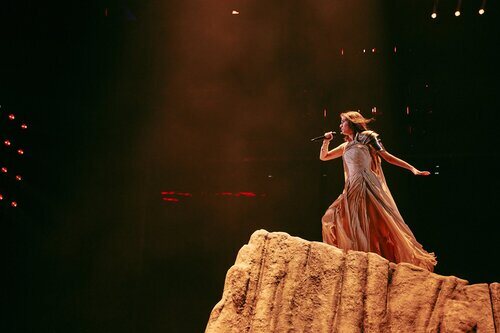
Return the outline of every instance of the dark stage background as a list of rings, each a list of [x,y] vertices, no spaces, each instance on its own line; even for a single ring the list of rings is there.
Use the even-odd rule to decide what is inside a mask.
[[[483,17],[477,14],[481,1],[464,1],[462,16],[454,17],[456,1],[439,1],[437,20],[430,19],[433,1],[320,0],[316,1],[109,1],[78,3],[33,3],[23,0],[1,5],[2,28],[0,118],[12,112],[30,124],[25,136],[24,181],[17,189],[19,207],[9,207],[7,199],[0,202],[4,267],[2,332],[203,332],[212,307],[220,300],[226,271],[233,264],[238,250],[256,229],[285,232],[310,240],[321,241],[321,215],[343,189],[342,161],[319,162],[319,145],[308,140],[338,126],[340,112],[350,109],[377,116],[372,128],[381,133],[387,150],[432,173],[430,177],[414,177],[407,171],[385,164],[386,177],[403,217],[425,248],[438,254],[437,274],[461,276],[473,283],[499,281],[498,254],[498,113],[500,106],[498,75],[498,2],[489,0]],[[2,183],[4,193],[13,190]],[[5,146],[1,156],[9,156]]]

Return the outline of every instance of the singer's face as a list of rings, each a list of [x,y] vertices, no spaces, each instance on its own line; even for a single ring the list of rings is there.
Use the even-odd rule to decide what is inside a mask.
[[[348,120],[343,117],[341,117],[341,119],[340,126],[339,126],[341,134],[346,135],[352,135],[353,133],[352,129],[351,128]]]

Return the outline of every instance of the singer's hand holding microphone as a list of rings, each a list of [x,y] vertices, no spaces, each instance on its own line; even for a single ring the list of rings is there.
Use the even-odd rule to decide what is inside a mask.
[[[327,131],[324,135],[311,139],[311,142],[319,141],[321,140],[325,140],[329,141],[333,139],[333,138],[336,134],[336,132],[332,131],[328,132]]]

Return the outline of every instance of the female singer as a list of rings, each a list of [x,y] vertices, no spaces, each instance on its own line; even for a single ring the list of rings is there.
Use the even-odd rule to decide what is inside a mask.
[[[344,166],[345,184],[343,192],[328,209],[322,219],[322,234],[324,242],[338,247],[342,249],[371,252],[376,253],[395,263],[404,262],[410,263],[432,271],[437,262],[434,253],[429,253],[418,243],[413,234],[402,218],[387,186],[381,166],[381,158],[392,164],[406,169],[419,176],[429,176],[429,171],[420,171],[408,163],[386,151],[377,133],[368,130],[367,124],[373,119],[365,119],[359,112],[351,111],[341,114],[340,130],[346,141],[330,151],[329,144],[333,137],[332,132],[325,133],[325,137],[320,152],[320,160],[325,161],[342,157]]]

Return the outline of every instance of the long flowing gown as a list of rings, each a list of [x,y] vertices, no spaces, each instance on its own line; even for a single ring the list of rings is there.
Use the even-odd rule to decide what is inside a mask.
[[[395,263],[404,262],[410,263],[432,271],[437,262],[434,253],[427,253],[417,241],[409,228],[405,223],[388,188],[382,171],[380,158],[372,146],[357,135],[354,140],[347,143],[344,148],[343,157],[345,180],[345,186],[343,192],[328,209],[322,219],[322,234],[324,242],[343,249],[370,252],[374,252]]]

